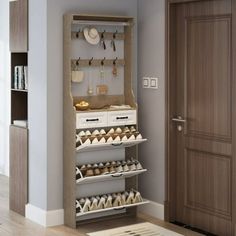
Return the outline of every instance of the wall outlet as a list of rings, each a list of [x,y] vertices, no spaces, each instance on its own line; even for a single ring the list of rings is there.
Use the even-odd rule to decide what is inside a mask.
[[[150,78],[148,77],[143,77],[143,88],[149,88],[150,86]]]
[[[158,89],[159,85],[158,87],[158,78],[151,77],[150,80],[150,88],[154,89]]]

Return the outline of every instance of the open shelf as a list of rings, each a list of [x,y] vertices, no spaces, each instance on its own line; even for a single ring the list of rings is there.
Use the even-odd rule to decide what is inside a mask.
[[[146,139],[138,139],[140,140],[136,140],[128,141],[130,140],[120,142],[104,143],[93,144],[85,145],[83,144],[76,148],[76,151],[79,152],[93,151],[98,150],[102,150],[113,149],[122,148],[131,147],[137,145],[146,141],[148,140]]]
[[[142,205],[147,204],[150,202],[146,200],[143,201],[138,203],[137,203],[121,206],[116,207],[108,208],[97,210],[85,212],[77,213],[76,216],[77,217],[83,216],[91,214],[99,213],[108,211],[117,210],[123,210],[127,208],[138,206]]]
[[[138,175],[147,171],[147,169],[142,169],[140,170],[130,171],[126,172],[118,173],[103,175],[94,176],[90,177],[86,177],[78,179],[77,179],[76,183],[79,184],[85,184],[97,182],[110,181],[116,179],[123,179],[132,177]]]

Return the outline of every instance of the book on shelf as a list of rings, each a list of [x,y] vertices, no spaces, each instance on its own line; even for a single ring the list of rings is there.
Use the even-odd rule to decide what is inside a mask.
[[[28,90],[28,66],[24,66],[24,89],[27,90]]]
[[[14,125],[22,127],[25,127],[25,129],[28,125],[28,121],[26,120],[14,120],[13,122],[13,126]]]
[[[14,89],[23,90],[27,90],[28,88],[28,67],[26,66],[22,66],[18,65],[20,66],[15,66],[14,70],[13,87]]]

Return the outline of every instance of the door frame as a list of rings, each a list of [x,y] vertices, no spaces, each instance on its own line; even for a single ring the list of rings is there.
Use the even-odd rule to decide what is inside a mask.
[[[193,2],[202,2],[206,0],[166,0],[166,18],[165,16],[166,24],[166,31],[165,35],[166,39],[166,48],[165,46],[166,54],[166,61],[165,69],[166,73],[165,80],[166,78],[165,89],[166,94],[165,103],[165,113],[166,119],[165,124],[166,128],[165,139],[165,204],[164,202],[165,210],[165,221],[170,221],[175,220],[175,167],[174,156],[170,154],[169,150],[172,147],[170,141],[170,123],[172,118],[170,114],[171,96],[170,92],[171,84],[170,68],[171,58],[170,54],[171,36],[170,22],[171,12],[172,8],[177,4]],[[232,124],[232,199],[236,199],[236,42],[236,33],[236,0],[231,0],[232,7],[232,121],[235,121]],[[234,224],[234,235],[236,235],[236,201],[232,201],[232,221]]]

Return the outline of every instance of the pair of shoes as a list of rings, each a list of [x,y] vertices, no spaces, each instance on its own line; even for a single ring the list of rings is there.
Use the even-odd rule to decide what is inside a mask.
[[[140,192],[133,190],[132,189],[129,193],[129,194],[126,199],[126,204],[128,205],[142,202],[143,200],[141,196]]]
[[[143,168],[139,161],[135,160],[132,158],[126,161],[115,161],[103,163],[99,163],[83,165],[79,167],[76,167],[76,179],[82,178],[83,176],[86,177],[90,177],[94,176],[111,174],[127,172],[131,171],[142,170]]]

